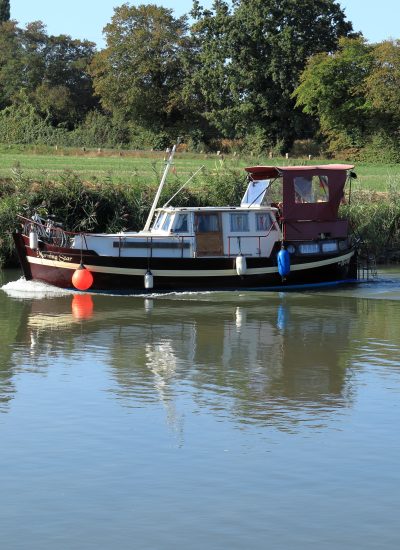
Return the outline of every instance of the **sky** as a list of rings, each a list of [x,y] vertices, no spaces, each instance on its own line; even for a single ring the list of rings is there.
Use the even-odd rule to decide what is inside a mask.
[[[143,0],[139,1],[127,0],[69,0],[65,2],[56,2],[52,0],[10,0],[11,10],[11,18],[19,21],[19,26],[23,27],[29,22],[40,20],[46,25],[48,34],[56,35],[66,34],[76,39],[87,39],[96,43],[100,50],[105,45],[102,31],[104,27],[111,19],[114,12],[114,7],[127,3],[133,5],[152,3],[173,9],[175,16],[179,16],[189,12],[192,5],[192,0]],[[388,38],[400,38],[400,0],[338,0],[347,17],[353,24],[354,31],[361,31],[366,39],[371,42],[379,42]],[[205,8],[211,6],[213,0],[199,0]],[[300,9],[302,0],[298,0]]]

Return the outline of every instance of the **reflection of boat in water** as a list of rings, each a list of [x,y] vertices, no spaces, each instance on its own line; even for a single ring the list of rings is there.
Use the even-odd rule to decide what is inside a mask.
[[[158,290],[264,288],[352,280],[356,279],[355,249],[351,240],[348,221],[339,218],[338,211],[347,178],[351,176],[352,165],[294,166],[279,167],[257,166],[246,168],[249,181],[247,190],[239,206],[197,207],[170,207],[168,202],[163,207],[155,209],[172,159],[172,153],[143,231],[111,234],[67,233],[51,222],[35,217],[21,219],[21,231],[14,234],[16,249],[26,279],[46,282],[59,287],[100,290],[128,289],[137,291]]]
[[[347,405],[351,389],[346,383],[346,354],[353,323],[357,315],[356,301],[293,295],[285,298],[272,294],[238,296],[205,294],[195,297],[162,297],[152,300],[152,308],[140,298],[93,296],[89,315],[76,317],[71,296],[25,302],[19,332],[16,338],[18,345],[10,359],[9,372],[27,360],[24,356],[29,348],[31,362],[39,364],[41,370],[51,367],[58,356],[65,361],[79,357],[94,364],[104,364],[109,377],[109,391],[123,404],[130,406],[141,401],[162,401],[173,424],[180,418],[174,403],[183,391],[189,391],[199,407],[209,408],[217,414],[229,411],[229,415],[243,422],[264,422],[285,426],[296,423],[297,413],[318,419],[333,409]]]

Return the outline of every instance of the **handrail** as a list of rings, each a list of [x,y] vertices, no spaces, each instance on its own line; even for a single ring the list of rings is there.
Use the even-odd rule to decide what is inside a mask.
[[[275,223],[272,223],[267,233],[262,235],[257,234],[245,235],[229,235],[227,236],[228,240],[228,257],[232,256],[231,255],[231,239],[239,239],[239,251],[240,249],[240,240],[243,239],[252,239],[257,238],[259,243],[258,250],[259,250],[259,254],[261,257],[261,239],[265,239],[268,238],[273,228],[274,226],[275,228]]]

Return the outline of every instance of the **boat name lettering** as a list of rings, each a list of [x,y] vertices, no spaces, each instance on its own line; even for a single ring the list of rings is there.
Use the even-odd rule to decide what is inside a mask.
[[[42,252],[38,251],[38,256],[42,258],[43,259],[63,261],[70,262],[72,261],[72,257],[54,253],[46,252]]]

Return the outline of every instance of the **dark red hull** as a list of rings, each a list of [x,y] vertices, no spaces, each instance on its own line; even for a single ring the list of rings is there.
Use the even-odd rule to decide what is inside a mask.
[[[93,276],[93,284],[90,290],[122,290],[145,291],[144,276],[149,269],[153,275],[153,291],[206,290],[275,287],[319,283],[352,279],[356,278],[354,249],[333,255],[321,255],[304,258],[293,258],[290,272],[284,282],[279,274],[276,261],[277,250],[272,253],[270,258],[247,258],[247,273],[239,277],[236,273],[234,257],[192,258],[126,258],[106,256],[100,256],[90,251],[81,252],[75,249],[57,247],[41,243],[38,250],[30,250],[29,239],[18,232],[14,238],[20,262],[26,279],[44,282],[62,288],[73,288],[72,275],[82,261]]]

